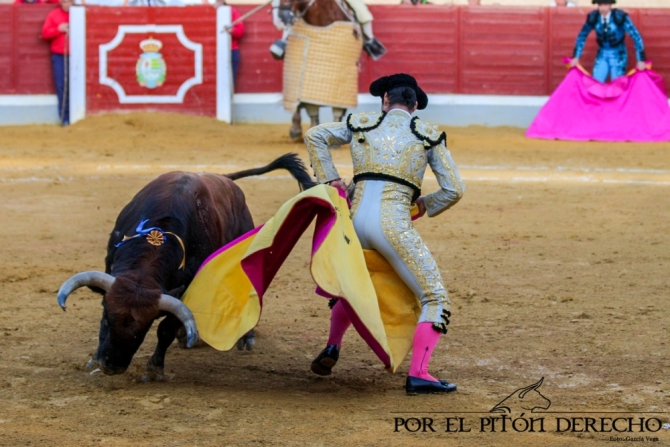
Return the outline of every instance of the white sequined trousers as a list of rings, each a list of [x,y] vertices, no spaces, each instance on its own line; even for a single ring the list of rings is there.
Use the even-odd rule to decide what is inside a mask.
[[[357,183],[351,211],[355,230],[364,249],[374,249],[384,256],[405,283],[421,302],[422,310],[419,322],[443,323],[442,316],[443,310],[448,311],[450,307],[450,302],[436,262],[411,221],[410,210],[413,191],[410,187],[387,181],[368,180]]]

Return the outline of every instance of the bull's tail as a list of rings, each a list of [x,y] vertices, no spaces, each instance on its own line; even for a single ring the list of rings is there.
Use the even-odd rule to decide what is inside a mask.
[[[286,169],[299,183],[301,190],[305,190],[315,186],[315,182],[313,182],[311,177],[308,172],[306,167],[296,153],[287,153],[276,159],[266,166],[259,168],[250,169],[228,174],[224,174],[229,178],[235,180],[251,176],[260,175],[279,169]]]

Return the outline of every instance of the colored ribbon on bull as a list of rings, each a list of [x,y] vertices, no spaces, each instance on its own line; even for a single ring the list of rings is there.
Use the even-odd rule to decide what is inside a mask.
[[[148,243],[155,246],[159,246],[165,244],[165,235],[171,235],[175,237],[179,243],[182,249],[183,255],[179,269],[183,269],[185,266],[185,247],[181,238],[173,232],[167,232],[158,227],[143,228],[144,226],[150,219],[145,219],[140,222],[136,229],[136,234],[132,236],[125,236],[120,243],[113,245],[117,248],[119,247],[129,240],[139,237],[145,236]]]
[[[203,264],[185,293],[183,301],[193,313],[201,338],[216,349],[230,350],[241,337],[259,322],[263,301],[263,296],[275,275],[298,240],[316,217],[316,221],[312,247],[310,272],[317,286],[317,293],[326,297],[340,299],[356,330],[390,371],[395,372],[411,348],[413,334],[420,314],[420,303],[382,256],[375,251],[363,250],[354,230],[346,199],[333,187],[320,185],[301,193],[285,203],[267,223],[242,236],[211,255]]]

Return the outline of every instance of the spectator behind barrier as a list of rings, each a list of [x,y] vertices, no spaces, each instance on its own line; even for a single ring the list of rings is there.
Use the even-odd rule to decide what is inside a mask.
[[[50,40],[50,45],[53,73],[58,101],[59,115],[62,126],[69,126],[69,119],[68,64],[67,55],[69,52],[69,9],[73,4],[73,0],[60,0],[60,8],[55,9],[48,14],[45,20],[42,30],[42,38]]]
[[[231,27],[230,29],[226,27],[226,31],[231,35],[231,58],[233,69],[233,82],[236,79],[240,60],[239,41],[243,36],[245,32],[245,26],[242,20]],[[240,12],[233,6],[231,6],[231,21],[234,22],[241,17]],[[225,0],[216,0],[215,7],[216,9],[220,6],[228,6]]]

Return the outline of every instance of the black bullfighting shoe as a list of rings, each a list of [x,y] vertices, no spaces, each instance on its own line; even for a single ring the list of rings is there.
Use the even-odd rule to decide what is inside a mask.
[[[337,362],[339,357],[339,347],[336,345],[330,345],[323,350],[313,361],[311,364],[311,370],[316,374],[322,376],[326,376],[331,374],[331,371]]]
[[[450,383],[445,380],[441,380],[437,382],[422,379],[416,377],[408,376],[406,380],[406,393],[409,395],[423,394],[440,393],[447,393],[455,391],[457,388],[455,384]]]

